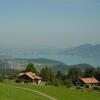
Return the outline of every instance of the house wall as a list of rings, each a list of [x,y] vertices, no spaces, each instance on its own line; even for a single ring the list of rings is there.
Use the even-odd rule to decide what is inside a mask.
[[[78,80],[77,83],[77,85],[82,87],[91,88],[95,87],[97,84],[94,83],[92,84],[93,83],[87,84],[80,80]]]
[[[30,83],[32,82],[32,79],[25,75],[24,75],[20,77],[15,81],[19,82]]]

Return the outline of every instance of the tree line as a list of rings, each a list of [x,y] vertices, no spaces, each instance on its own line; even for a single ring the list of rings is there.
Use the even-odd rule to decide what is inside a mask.
[[[27,66],[25,71],[30,71],[34,73],[35,73],[41,77],[42,77],[42,81],[46,82],[47,85],[62,86],[71,87],[72,85],[76,85],[75,84],[79,78],[83,77],[87,78],[90,77],[94,77],[98,80],[100,81],[100,67],[94,68],[87,68],[83,70],[79,68],[75,67],[70,68],[67,74],[66,74],[61,71],[59,71],[56,73],[53,72],[52,68],[51,68],[47,66],[46,66],[39,71],[37,71],[34,65],[35,64],[29,63],[31,64],[27,64],[29,65]]]
[[[93,68],[87,68],[83,70],[79,68],[75,67],[71,67],[66,75],[64,72],[60,71],[59,71],[55,73],[50,67],[46,66],[39,71],[35,68],[34,64],[30,63],[29,63],[26,68],[25,70],[21,71],[22,72],[26,72],[30,71],[34,73],[35,73],[42,78],[42,81],[46,83],[46,85],[62,86],[70,87],[74,85],[75,85],[75,84],[79,78],[85,77],[86,78],[91,77],[95,77],[99,82],[100,80],[100,67],[95,68],[91,67]],[[3,81],[5,79],[4,75],[0,74],[0,81]]]

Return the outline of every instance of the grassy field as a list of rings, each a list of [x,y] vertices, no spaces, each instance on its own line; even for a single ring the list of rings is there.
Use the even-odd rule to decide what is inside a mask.
[[[99,93],[95,91],[86,91],[88,90],[84,91],[80,90],[72,89],[57,87],[47,86],[43,86],[28,84],[22,84],[6,83],[0,83],[0,100],[53,100],[51,99],[50,99],[44,96],[37,93],[25,90],[20,88],[10,87],[11,85],[19,87],[26,88],[38,91],[44,93],[57,99],[58,100],[100,100],[100,93]]]
[[[27,91],[23,89],[16,88],[8,86],[5,86],[0,84],[0,100],[51,100],[47,98],[36,93]]]

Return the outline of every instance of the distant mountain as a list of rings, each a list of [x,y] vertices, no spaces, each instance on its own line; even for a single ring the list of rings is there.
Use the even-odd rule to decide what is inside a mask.
[[[59,61],[53,60],[45,58],[37,58],[33,59],[21,58],[17,58],[19,59],[16,58],[14,59],[13,60],[13,61],[22,62],[34,63],[43,64],[52,64],[50,63],[55,64],[62,63]]]
[[[40,69],[45,67],[46,66],[47,66],[53,69],[54,72],[60,71],[64,71],[62,72],[67,73],[68,72],[70,68],[75,67],[79,68],[83,70],[86,68],[92,68],[94,67],[88,64],[83,64],[71,65],[67,65],[62,62],[54,60],[41,58],[37,58],[39,59],[16,59],[10,60],[10,64],[8,65],[12,68],[10,69],[15,69],[20,70],[25,69],[28,63],[33,63],[37,69],[37,70],[41,70]]]
[[[87,68],[95,68],[93,66],[89,64],[84,63],[82,64],[70,65],[70,67],[76,67],[81,69],[82,70],[83,70]]]
[[[18,57],[18,59],[14,59],[8,60],[9,66],[13,69],[21,70],[26,68],[27,64],[29,63],[33,63],[36,67],[39,71],[40,69],[46,66],[51,67],[53,67],[59,65],[64,65],[64,63],[59,61],[49,59],[43,58],[29,59],[23,58],[19,59]]]
[[[41,70],[40,69],[45,67],[46,66],[51,67],[54,72],[61,71],[65,73],[68,73],[69,69],[73,67],[80,68],[82,70],[86,69],[87,68],[92,68],[94,67],[88,64],[83,64],[71,65],[67,65],[62,62],[54,60],[41,58],[37,59],[24,59],[20,58],[22,59],[11,59],[4,61],[5,60],[0,60],[0,73],[2,73],[8,75],[13,75],[19,70],[20,71],[25,69],[28,63],[33,63],[35,66],[37,70]]]
[[[75,68],[73,67],[77,68],[81,68],[79,69],[84,70],[87,68],[95,68],[91,65],[87,64],[80,64],[72,65],[68,65],[62,64],[64,65],[59,65],[55,66],[52,68],[55,72],[59,71],[63,71],[61,72],[67,73],[68,72],[70,68]]]
[[[78,47],[69,48],[62,52],[62,54],[71,55],[83,56],[88,57],[93,57],[91,56],[96,57],[100,57],[100,44],[94,45],[88,44],[84,44],[86,45],[76,46]]]

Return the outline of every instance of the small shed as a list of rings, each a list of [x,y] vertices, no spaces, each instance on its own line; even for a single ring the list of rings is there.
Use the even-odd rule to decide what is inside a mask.
[[[37,84],[41,83],[41,77],[38,76],[34,73],[30,72],[27,72],[23,73],[19,73],[16,78],[16,82],[27,83],[37,83]]]

